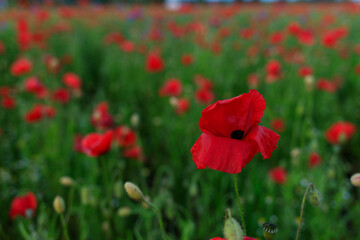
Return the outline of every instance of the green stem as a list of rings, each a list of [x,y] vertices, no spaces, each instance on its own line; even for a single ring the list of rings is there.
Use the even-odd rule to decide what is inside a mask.
[[[60,214],[60,218],[62,223],[63,230],[63,234],[64,234],[66,240],[70,240],[70,237],[69,237],[67,228],[63,214]]]
[[[309,185],[307,187],[303,197],[302,202],[301,208],[300,215],[299,223],[297,231],[296,240],[299,240],[301,226],[302,224],[303,215],[305,204],[306,198],[309,191],[309,190],[314,188],[314,185],[311,183],[309,183]]]
[[[162,237],[164,240],[168,240],[168,238],[165,232],[165,231],[162,219],[161,213],[157,206],[150,202],[144,199],[143,200],[143,201],[153,208],[155,211],[157,215],[159,221],[160,229],[161,231]]]
[[[245,221],[243,215],[241,203],[239,193],[237,181],[237,175],[235,174],[233,174],[234,183],[235,191],[237,199],[239,210],[240,212],[241,224],[244,234],[245,236],[246,234],[246,226]]]
[[[75,186],[71,186],[70,191],[69,189],[68,202],[69,204],[68,205],[66,217],[65,216],[66,223],[68,223],[71,215],[71,213],[73,202],[74,194]]]

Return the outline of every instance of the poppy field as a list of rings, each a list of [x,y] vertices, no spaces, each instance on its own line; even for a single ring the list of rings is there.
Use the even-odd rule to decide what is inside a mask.
[[[360,5],[350,3],[326,4],[183,5],[175,11],[160,5],[126,5],[98,6],[81,2],[76,6],[68,7],[34,6],[27,8],[11,8],[0,11],[0,239],[58,239],[193,240],[315,239],[326,240],[360,239],[360,147],[360,31]]]

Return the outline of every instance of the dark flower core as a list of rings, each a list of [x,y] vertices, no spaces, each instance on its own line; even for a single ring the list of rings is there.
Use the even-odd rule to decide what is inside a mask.
[[[244,132],[245,131],[240,130],[236,130],[232,132],[230,137],[233,139],[241,140],[243,138]]]

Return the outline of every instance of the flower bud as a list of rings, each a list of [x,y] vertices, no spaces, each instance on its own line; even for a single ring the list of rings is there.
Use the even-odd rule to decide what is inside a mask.
[[[314,206],[318,206],[320,201],[319,202],[319,197],[317,193],[315,192],[317,191],[311,191],[309,195],[310,200],[309,198],[311,204]]]
[[[53,202],[53,206],[55,210],[58,214],[62,214],[64,212],[65,208],[65,203],[62,197],[60,196],[56,196]]]
[[[60,178],[60,184],[64,186],[70,186],[74,185],[74,181],[71,177],[65,176],[64,176]]]
[[[131,214],[131,210],[130,207],[126,206],[121,208],[117,211],[117,212],[119,216],[124,218],[130,215]]]
[[[276,234],[278,230],[276,225],[271,223],[264,223],[262,227],[263,227],[263,234],[265,239],[268,240],[272,240],[274,239]]]
[[[235,219],[230,216],[226,219],[224,227],[224,235],[227,240],[242,240],[243,238],[243,231],[240,225]]]
[[[139,114],[135,113],[131,115],[131,117],[130,121],[132,126],[135,127],[135,128],[139,126],[140,119]]]
[[[139,202],[143,201],[144,197],[143,193],[142,192],[139,188],[139,187],[134,184],[130,182],[126,182],[124,186],[126,191],[130,198],[131,198],[136,201],[140,201]]]
[[[353,186],[360,187],[360,173],[358,173],[354,174],[351,178],[351,182]]]
[[[305,82],[305,86],[307,91],[309,92],[313,90],[314,86],[314,77],[311,75],[307,75],[304,80]]]

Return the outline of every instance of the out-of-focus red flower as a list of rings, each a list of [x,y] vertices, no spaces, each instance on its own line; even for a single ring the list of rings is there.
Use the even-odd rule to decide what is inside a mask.
[[[124,149],[123,154],[124,157],[141,161],[145,160],[144,159],[142,149],[140,146],[135,146],[128,148]]]
[[[111,33],[110,33],[106,36],[104,40],[105,44],[111,44],[113,43],[120,44],[125,40],[124,36],[121,33],[113,32]]]
[[[276,78],[280,76],[281,72],[281,66],[279,62],[275,60],[272,60],[268,62],[266,66],[266,71],[268,76],[272,76],[276,77]]]
[[[10,210],[10,219],[14,219],[18,216],[29,218],[35,217],[35,213],[37,208],[37,201],[35,195],[31,192],[30,192],[23,196],[17,197],[16,197],[12,200]]]
[[[0,54],[3,54],[5,51],[6,50],[4,45],[0,40]]]
[[[127,126],[123,125],[116,128],[114,132],[114,137],[117,144],[122,147],[128,147],[134,145],[136,142],[137,137],[136,134],[132,129]]]
[[[20,50],[27,50],[29,47],[31,43],[31,34],[28,28],[28,25],[26,20],[22,18],[20,18],[17,22],[17,42]]]
[[[322,37],[322,44],[327,47],[333,47],[337,44],[338,40],[339,40],[345,36],[346,36],[347,32],[348,31],[344,28],[336,28],[338,29],[331,30],[324,33]]]
[[[309,30],[300,30],[297,34],[297,38],[298,42],[304,45],[309,45],[309,46],[314,44],[315,41],[313,33]]]
[[[81,153],[83,153],[82,142],[83,137],[82,136],[81,134],[76,134],[74,137],[73,143],[73,147],[74,151]]]
[[[67,89],[63,88],[58,88],[60,89],[55,90],[53,94],[53,100],[58,102],[64,104],[68,103],[70,101],[71,95],[69,91]]]
[[[123,41],[121,44],[121,49],[125,52],[131,53],[132,52],[135,50],[135,44],[133,42],[129,41]]]
[[[7,86],[1,86],[0,89],[0,96],[3,97],[7,97],[9,96],[11,92],[11,88]]]
[[[164,84],[159,91],[160,96],[176,96],[174,97],[181,95],[183,89],[182,84],[182,83],[179,79],[175,78],[170,78],[172,79],[167,80]]]
[[[313,72],[312,68],[308,67],[303,67],[299,69],[299,74],[301,77],[305,77],[313,74]]]
[[[311,152],[309,155],[308,164],[310,168],[313,168],[319,165],[320,163],[321,165],[322,160],[321,156],[317,153],[315,152]]]
[[[110,130],[103,134],[95,133],[91,133],[85,136],[82,140],[82,149],[85,154],[91,157],[96,157],[105,153],[109,151],[111,146],[113,136],[113,132],[114,131]]]
[[[288,25],[287,29],[288,28],[289,33],[293,35],[297,35],[301,30],[301,29],[300,25],[296,22],[292,22]]]
[[[204,89],[211,90],[213,87],[213,83],[208,79],[201,75],[195,75],[194,79],[195,83],[200,89]]]
[[[6,97],[2,98],[2,102],[1,103],[3,108],[8,109],[12,109],[16,106],[16,102],[14,98],[7,96],[9,97]]]
[[[359,75],[360,75],[360,64],[358,64],[355,69],[356,74]]]
[[[202,104],[207,104],[211,103],[214,99],[215,98],[214,94],[211,90],[204,88],[205,89],[200,89],[195,92],[195,97],[198,102]]]
[[[177,99],[175,108],[175,112],[179,115],[181,115],[185,113],[189,110],[190,106],[190,101],[186,98],[180,98],[178,99]]]
[[[33,107],[30,111],[26,113],[25,117],[25,121],[28,123],[34,123],[39,121],[46,117],[48,118],[52,118],[55,117],[56,113],[56,112],[55,108],[45,105],[37,104],[33,106]]]
[[[243,240],[258,240],[255,238],[245,236],[244,235]],[[226,240],[228,239],[217,237],[213,238],[209,240]]]
[[[90,121],[95,128],[102,129],[106,129],[112,127],[113,123],[114,123],[112,115],[109,112],[109,107],[107,102],[101,102],[95,107],[92,113]]]
[[[250,39],[254,34],[254,30],[253,30],[249,28],[244,28],[246,29],[242,29],[240,33],[241,37],[245,39]]]
[[[181,59],[181,63],[186,66],[189,65],[191,65],[192,64],[194,60],[192,55],[190,54],[185,54],[183,55],[182,55]]]
[[[319,79],[317,82],[317,87],[320,91],[321,90],[328,92],[333,93],[337,91],[339,86],[338,86],[337,82],[331,81],[324,79]]]
[[[259,78],[257,74],[250,74],[249,76],[248,74],[247,81],[247,82],[250,88],[257,88],[259,84]]]
[[[38,78],[34,77],[30,77],[26,79],[24,83],[24,87],[25,91],[35,94],[38,98],[43,98],[47,96],[47,91],[46,87],[42,84]]]
[[[153,72],[159,72],[163,70],[164,68],[164,62],[162,58],[156,53],[151,53],[147,56],[146,63],[146,69],[147,71],[152,73]]]
[[[198,169],[209,168],[229,173],[239,173],[252,159],[260,151],[264,159],[269,159],[275,149],[280,136],[271,130],[258,125],[260,123],[266,104],[262,95],[255,90],[250,90],[250,92],[227,100],[218,101],[204,109],[199,124],[202,134],[191,149],[194,161]]]
[[[329,143],[334,145],[337,144],[342,143],[351,139],[355,133],[356,132],[356,128],[354,124],[348,122],[342,121],[344,122],[337,122],[332,125],[326,130],[325,135],[326,139]]]
[[[282,33],[280,32],[274,32],[274,33],[270,35],[270,43],[273,44],[279,44],[283,42],[284,41],[284,37]]]
[[[15,76],[20,76],[28,73],[32,71],[32,65],[31,61],[23,57],[18,59],[12,64],[11,69],[11,74]]]
[[[68,87],[74,90],[80,90],[82,85],[82,82],[78,75],[77,75],[73,73],[65,73],[63,77],[63,83]]]
[[[272,129],[273,129],[278,132],[283,132],[285,129],[285,123],[283,119],[280,118],[276,118],[272,120],[270,124]]]
[[[276,183],[280,184],[284,184],[286,182],[287,178],[287,174],[286,170],[282,167],[275,167],[269,171],[269,175],[272,180]]]

